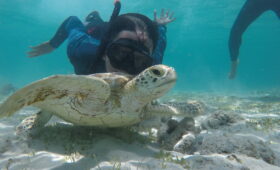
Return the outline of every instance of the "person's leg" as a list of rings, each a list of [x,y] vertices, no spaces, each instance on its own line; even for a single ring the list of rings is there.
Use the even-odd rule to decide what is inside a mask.
[[[276,12],[277,15],[280,20],[280,10]]]
[[[67,54],[75,70],[75,73],[80,74],[85,74],[85,70],[88,70],[88,64],[93,62],[91,61],[95,59],[96,58],[94,58],[98,47],[100,42],[87,34],[86,29],[83,23],[78,18],[74,16],[70,16],[61,24],[55,35],[50,41],[51,45],[55,48],[56,48],[66,39],[68,39]]]
[[[272,10],[275,12],[279,19],[280,19],[280,0],[279,3],[278,8]]]
[[[265,11],[267,7],[264,7],[267,5],[264,5],[262,0],[247,0],[246,2],[240,11],[231,29],[231,31],[229,41],[229,46],[231,59],[232,61],[236,61],[239,54],[239,49],[241,44],[242,36],[242,35],[248,27],[254,21]]]
[[[280,1],[278,0],[271,0],[272,2],[271,3],[271,7],[274,12],[275,12],[279,19],[280,19]]]
[[[274,11],[278,17],[280,21],[280,10],[275,11],[274,9]]]
[[[51,38],[50,43],[53,46],[51,47],[57,48],[63,43],[65,39],[69,38],[70,31],[76,29],[81,30],[81,31],[85,30],[85,28],[81,21],[76,17],[75,16],[71,16],[64,20],[63,22],[59,27],[54,36]]]

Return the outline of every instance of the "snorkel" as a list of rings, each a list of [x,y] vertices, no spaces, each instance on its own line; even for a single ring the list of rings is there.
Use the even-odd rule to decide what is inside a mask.
[[[115,0],[114,3],[114,9],[112,13],[108,24],[109,26],[110,27],[113,21],[118,17],[120,12],[121,6],[120,0]],[[98,57],[102,57],[102,55],[106,49],[107,45],[109,42],[109,40],[107,38],[109,34],[108,29],[107,31],[103,37],[101,41],[101,44],[98,50]]]
[[[97,50],[96,55],[97,60],[94,62],[92,62],[88,69],[88,73],[93,72],[98,72],[98,67],[95,66],[98,65],[104,65],[104,61],[103,61],[102,57],[106,49],[108,42],[109,42],[107,38],[106,38],[108,35],[109,34],[108,29],[107,30],[103,36],[102,37],[100,45]],[[121,6],[120,0],[115,0],[114,3],[114,8],[109,21],[107,25],[110,27],[111,23],[118,17],[120,12]]]
[[[114,6],[115,6],[110,19],[109,24],[118,16],[121,8],[121,5],[120,0],[115,0],[114,2]]]

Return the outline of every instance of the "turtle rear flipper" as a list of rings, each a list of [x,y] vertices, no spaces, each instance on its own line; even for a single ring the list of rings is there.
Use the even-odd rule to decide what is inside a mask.
[[[36,133],[38,129],[42,127],[51,119],[52,115],[51,113],[41,110],[38,111],[38,112],[33,115],[30,116],[24,119],[16,128],[16,132],[17,134],[28,133],[32,134]]]
[[[40,108],[49,112],[54,113],[54,111],[63,111],[65,104],[70,103],[69,101],[70,99],[72,104],[78,107],[85,106],[83,105],[94,107],[103,104],[107,99],[110,94],[110,88],[108,84],[103,80],[97,77],[92,76],[62,75],[57,75],[55,76],[51,76],[35,82],[17,91],[6,100],[0,107],[0,117],[10,116],[25,106],[34,106]]]

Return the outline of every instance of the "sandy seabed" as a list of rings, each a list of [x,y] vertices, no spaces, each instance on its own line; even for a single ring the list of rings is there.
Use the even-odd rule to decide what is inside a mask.
[[[186,130],[168,149],[157,142],[157,136],[151,131],[148,133],[138,133],[137,131],[126,128],[106,129],[73,126],[60,121],[59,119],[53,118],[47,126],[41,129],[38,134],[30,136],[21,136],[15,134],[15,127],[20,123],[22,119],[34,113],[34,108],[26,108],[11,117],[5,118],[0,120],[0,170],[7,170],[26,169],[24,170],[51,169],[59,170],[116,169],[126,170],[135,169],[152,169],[175,169],[208,170],[212,169],[219,170],[280,170],[280,92],[273,91],[266,91],[256,92],[245,95],[234,96],[210,93],[198,93],[176,92],[168,95],[161,99],[163,101],[178,101],[197,100],[205,104],[205,110],[203,114],[195,117],[195,124],[199,131],[193,132]],[[4,96],[0,99],[3,103]]]

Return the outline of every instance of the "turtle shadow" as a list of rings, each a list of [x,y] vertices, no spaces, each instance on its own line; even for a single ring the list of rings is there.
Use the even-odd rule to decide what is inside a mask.
[[[105,161],[110,162],[120,162],[132,160],[139,158],[140,159],[144,157],[150,157],[156,154],[156,150],[146,146],[149,145],[153,145],[157,148],[157,144],[152,144],[150,140],[147,136],[144,136],[127,128],[105,128],[107,129],[89,127],[75,126],[64,124],[55,124],[57,125],[42,127],[35,135],[31,135],[26,141],[29,147],[34,153],[44,151],[66,156],[68,160],[64,163],[53,169],[79,169],[79,167],[88,168],[92,168],[96,166],[101,162]]]

